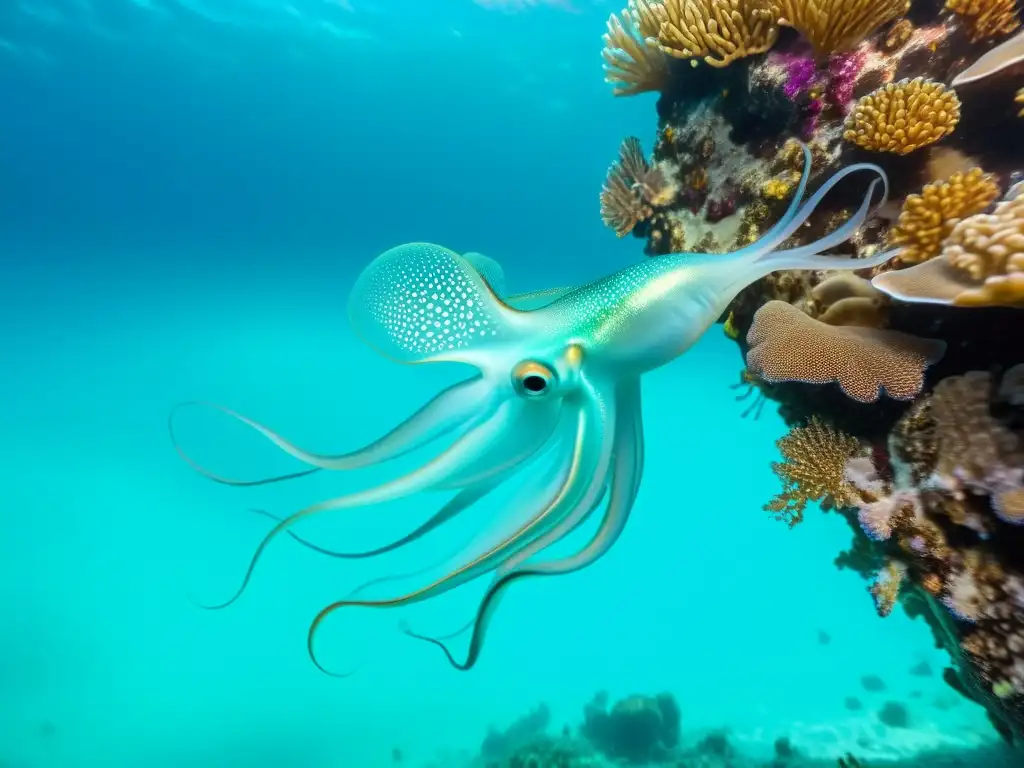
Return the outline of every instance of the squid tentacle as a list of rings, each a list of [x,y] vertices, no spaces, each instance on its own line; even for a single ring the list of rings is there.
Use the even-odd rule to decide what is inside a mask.
[[[478,375],[446,388],[412,415],[384,436],[362,448],[349,453],[334,455],[317,454],[304,450],[262,424],[221,405],[202,401],[191,401],[177,404],[169,416],[168,425],[173,446],[182,459],[199,473],[218,483],[234,486],[257,486],[287,480],[308,475],[320,470],[352,470],[367,467],[400,457],[440,438],[472,420],[474,411],[485,404],[492,395],[489,382]],[[214,473],[201,465],[183,449],[174,428],[175,415],[185,407],[209,407],[228,415],[256,431],[288,454],[314,468],[268,478],[253,480],[237,480]]]
[[[277,523],[257,545],[241,583],[234,595],[223,603],[200,606],[212,610],[222,609],[232,604],[243,594],[262,555],[272,540],[292,527],[296,522],[326,511],[355,508],[393,500],[436,487],[445,482],[476,456],[486,451],[494,442],[499,441],[516,420],[520,410],[515,402],[505,402],[498,406],[497,413],[486,413],[477,420],[483,422],[477,424],[436,457],[417,469],[390,482],[365,490],[316,503],[296,512]]]
[[[638,382],[629,382],[623,396],[625,410],[628,416],[617,430],[616,451],[606,514],[598,530],[587,545],[574,555],[556,560],[507,568],[488,589],[479,606],[474,620],[457,632],[441,637],[430,637],[415,632],[406,625],[401,630],[408,636],[439,646],[452,666],[463,671],[471,669],[479,659],[487,629],[503,594],[517,580],[533,576],[563,575],[580,570],[596,562],[608,552],[620,536],[627,522],[636,498],[642,474],[643,460],[643,435]],[[458,661],[445,643],[470,627],[474,628],[465,661]],[[515,558],[525,560],[531,555],[524,549]]]
[[[605,416],[614,423],[614,408],[612,403],[604,404],[591,388],[577,411],[574,443],[566,476],[554,497],[538,513],[501,542],[468,562],[425,586],[395,598],[376,600],[339,600],[323,608],[313,619],[307,633],[307,652],[313,664],[326,674],[333,674],[319,662],[315,652],[315,636],[320,626],[329,615],[344,607],[365,607],[388,608],[414,604],[447,592],[485,573],[510,555],[581,506],[591,506],[591,495],[601,492],[601,483],[593,483],[587,478],[604,477],[610,462],[613,441],[606,426]]]

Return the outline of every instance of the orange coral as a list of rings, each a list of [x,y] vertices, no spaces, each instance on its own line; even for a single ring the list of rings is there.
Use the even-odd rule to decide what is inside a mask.
[[[972,43],[1010,34],[1020,27],[1020,22],[1017,16],[1016,0],[947,0],[945,7],[959,17],[967,30]]]
[[[944,341],[924,339],[898,332],[859,327],[831,326],[813,319],[792,305],[779,301],[770,301],[756,312],[748,336],[747,367],[768,382],[797,381],[819,384],[836,382],[846,395],[861,402],[875,402],[883,390],[894,399],[911,399],[922,390],[925,369],[941,357],[945,349]]]
[[[844,139],[870,151],[895,153],[905,155],[923,146],[936,142],[953,132],[960,119],[960,103],[955,93],[941,83],[920,77],[888,84],[859,99],[845,122]]]
[[[817,55],[821,56],[852,50],[883,24],[905,13],[910,8],[910,0],[779,0],[780,24],[796,28],[812,45]]]
[[[665,0],[654,17],[661,21],[657,37],[663,51],[673,57],[690,59],[701,58],[712,67],[721,68],[740,58],[767,51],[776,41],[779,31],[775,18],[775,10],[767,0]]]
[[[919,194],[908,195],[897,223],[890,231],[888,238],[890,245],[901,246],[900,260],[907,264],[923,262],[941,253],[943,243],[962,218],[984,211],[999,195],[999,188],[994,176],[985,173],[977,166],[966,173],[955,173],[947,180],[926,185]]]
[[[783,489],[764,509],[792,527],[802,521],[807,504],[828,499],[840,505],[849,503],[855,490],[846,480],[844,474],[847,461],[862,450],[858,439],[823,424],[814,416],[807,425],[793,429],[776,443],[784,461],[772,463],[772,470],[783,483]]]

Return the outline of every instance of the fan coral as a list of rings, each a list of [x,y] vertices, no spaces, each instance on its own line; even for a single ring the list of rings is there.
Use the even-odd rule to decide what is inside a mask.
[[[894,399],[911,399],[922,390],[925,368],[940,359],[946,348],[943,341],[919,338],[899,332],[857,327],[836,327],[814,320],[792,305],[779,301],[770,301],[756,312],[747,336],[749,348],[746,359],[748,368],[767,382],[798,381],[817,384],[836,382],[847,396],[861,402],[874,402],[879,398],[881,389]]]
[[[1020,25],[1016,12],[1016,0],[947,0],[945,7],[957,15],[964,25],[972,42],[1003,36],[1016,30]]]
[[[904,203],[898,222],[889,232],[888,240],[891,245],[901,246],[900,261],[909,264],[923,262],[936,256],[941,252],[943,243],[962,218],[982,212],[995,200],[999,193],[999,188],[994,177],[978,168],[972,168],[969,172],[953,174],[948,180],[925,185],[921,193],[908,196]]]
[[[664,177],[658,169],[652,169],[644,157],[639,139],[627,136],[620,147],[619,160],[610,168],[601,193],[601,215],[604,223],[621,237],[631,232],[637,223],[650,217],[653,211],[648,203],[650,199],[656,197],[665,183]]]
[[[660,13],[664,14],[657,38],[664,53],[679,58],[700,58],[713,67],[722,68],[739,58],[766,51],[775,43],[779,31],[775,21],[773,7],[765,0],[664,0]]]
[[[961,306],[999,306],[1024,307],[1024,196],[998,203],[993,214],[978,214],[964,219],[954,227],[945,242],[940,256],[905,270],[891,271],[876,276],[872,281],[875,286],[892,297],[908,302],[942,304]]]
[[[871,151],[895,153],[905,155],[921,147],[935,142],[952,133],[960,119],[960,102],[954,93],[941,83],[919,77],[912,80],[905,79],[882,87],[858,100],[846,122],[843,136],[846,140]]]
[[[1024,32],[1020,32],[987,52],[974,63],[950,81],[952,86],[957,87],[989,77],[1003,70],[1024,60]]]
[[[779,0],[780,16],[778,23],[795,28],[811,43],[818,57],[852,50],[881,25],[905,13],[910,8],[910,0]]]
[[[607,33],[603,36],[604,46],[602,53],[607,82],[613,84],[613,95],[618,96],[632,96],[640,93],[663,90],[668,77],[668,70],[666,58],[656,45],[647,41],[637,27],[628,11],[622,11],[621,18],[612,14],[607,21]]]
[[[941,380],[935,388],[932,398],[931,412],[935,425],[938,448],[936,472],[942,483],[951,488],[964,487],[974,492],[989,495],[993,511],[1008,523],[1024,524],[1024,510],[1021,503],[1024,492],[1024,448],[1019,437],[989,413],[989,395],[992,389],[991,375],[987,372],[975,371]]]
[[[839,505],[848,503],[854,490],[845,478],[844,472],[847,461],[863,450],[856,438],[833,429],[814,417],[805,426],[794,428],[776,443],[784,461],[772,463],[772,470],[783,483],[783,490],[763,508],[792,527],[801,522],[808,502],[829,500]]]

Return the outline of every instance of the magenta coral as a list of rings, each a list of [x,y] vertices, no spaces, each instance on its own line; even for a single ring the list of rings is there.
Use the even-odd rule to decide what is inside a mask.
[[[866,59],[866,55],[862,50],[853,52],[833,55],[829,58],[828,73],[829,77],[826,95],[829,102],[838,108],[845,114],[850,103],[853,99],[853,94],[857,79]]]

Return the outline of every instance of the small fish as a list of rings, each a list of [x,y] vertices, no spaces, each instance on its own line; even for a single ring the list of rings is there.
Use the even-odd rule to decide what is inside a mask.
[[[394,747],[392,750],[392,760],[395,764],[399,764],[403,762],[403,753],[400,748]]]
[[[831,637],[828,633],[823,630],[818,630],[817,637],[818,643],[822,645],[829,645],[831,642]]]
[[[860,711],[863,707],[862,702],[857,698],[853,696],[847,696],[844,700],[844,705],[847,710],[854,711]]]

